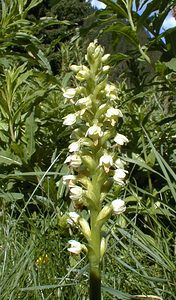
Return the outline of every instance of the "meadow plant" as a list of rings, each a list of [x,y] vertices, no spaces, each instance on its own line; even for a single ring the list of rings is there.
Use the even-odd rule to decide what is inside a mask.
[[[75,74],[78,84],[76,88],[71,87],[64,90],[64,96],[68,104],[69,101],[73,111],[65,117],[63,124],[72,128],[72,132],[70,137],[69,154],[64,163],[69,165],[70,174],[63,176],[63,182],[69,187],[69,195],[75,210],[68,213],[68,222],[73,226],[77,226],[85,237],[85,244],[70,239],[68,251],[71,253],[78,254],[83,250],[88,255],[90,270],[90,290],[89,294],[91,300],[101,300],[101,261],[106,250],[107,245],[107,241],[103,234],[103,226],[108,219],[113,215],[118,215],[123,213],[126,208],[124,200],[118,197],[114,199],[111,203],[107,203],[107,194],[115,188],[119,194],[125,183],[127,172],[124,168],[124,163],[121,158],[121,147],[128,142],[128,138],[118,132],[118,128],[119,120],[124,117],[121,111],[117,106],[118,91],[115,85],[108,83],[108,73],[110,68],[107,62],[110,54],[104,54],[104,49],[94,41],[88,46],[87,53],[85,57],[88,66],[82,65],[72,65],[71,69]],[[88,218],[84,218],[81,213],[82,208],[86,209],[88,214]]]

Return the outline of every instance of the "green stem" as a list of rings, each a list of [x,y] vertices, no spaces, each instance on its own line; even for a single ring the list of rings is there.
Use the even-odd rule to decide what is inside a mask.
[[[98,211],[92,210],[91,213],[91,235],[89,252],[89,256],[90,276],[90,285],[89,296],[89,300],[101,300],[101,272],[100,259],[101,261],[100,253],[101,233],[101,229],[96,227],[96,220],[98,213]]]

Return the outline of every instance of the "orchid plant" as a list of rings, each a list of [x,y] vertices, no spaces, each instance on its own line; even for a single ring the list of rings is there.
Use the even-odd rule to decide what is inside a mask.
[[[94,41],[88,47],[85,58],[88,66],[82,65],[72,65],[71,70],[76,73],[76,77],[78,84],[76,88],[69,88],[65,89],[63,94],[67,102],[69,102],[72,108],[72,112],[65,117],[63,124],[72,127],[71,142],[68,148],[70,153],[64,162],[69,165],[70,174],[63,176],[63,182],[68,186],[70,195],[75,211],[69,213],[68,222],[79,227],[86,240],[85,245],[74,240],[70,240],[68,249],[71,253],[78,254],[82,251],[86,252],[88,256],[90,268],[90,300],[101,300],[101,261],[106,249],[107,242],[103,234],[102,227],[112,214],[117,215],[123,213],[126,208],[124,200],[119,198],[115,199],[110,203],[107,203],[106,197],[109,192],[115,186],[120,190],[124,187],[127,172],[124,168],[124,163],[121,158],[121,147],[128,142],[128,138],[118,132],[118,120],[124,117],[121,111],[117,106],[118,94],[118,88],[113,84],[108,83],[108,75],[110,67],[106,64],[109,58],[109,54],[104,54],[104,49]],[[89,217],[88,222],[81,214],[81,207],[86,207]]]

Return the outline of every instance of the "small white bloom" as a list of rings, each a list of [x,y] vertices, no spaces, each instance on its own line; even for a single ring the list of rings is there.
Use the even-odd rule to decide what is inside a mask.
[[[124,167],[124,163],[119,157],[115,162],[114,164],[117,169],[123,169]]]
[[[102,58],[102,63],[104,63],[109,59],[110,55],[111,54],[105,54]]]
[[[69,164],[71,167],[76,168],[80,166],[82,162],[81,159],[81,157],[79,155],[75,154],[73,155],[69,155],[64,162],[65,163],[69,163]]]
[[[87,97],[81,98],[74,104],[79,105],[83,105],[87,107],[89,107],[92,103],[91,97],[89,96]]]
[[[76,201],[82,199],[83,193],[83,189],[80,187],[75,185],[75,186],[70,189],[70,196],[71,200]]]
[[[112,156],[108,155],[104,155],[102,156],[101,156],[99,161],[99,165],[104,167],[105,172],[108,173],[109,171],[109,167],[113,165],[113,161]]]
[[[68,184],[69,187],[73,187],[75,184],[74,183],[76,179],[76,176],[74,175],[65,175],[62,177],[63,183],[64,185]]]
[[[123,117],[123,115],[121,111],[119,109],[111,107],[111,108],[108,109],[105,115],[108,121],[110,121],[112,126],[116,126],[115,125],[118,119],[118,117]]]
[[[73,72],[78,72],[81,68],[81,66],[75,65],[71,65],[70,68]]]
[[[71,113],[72,114],[69,114],[65,117],[63,118],[64,120],[63,124],[67,126],[69,126],[73,125],[76,121],[76,115]]]
[[[79,217],[80,219],[80,215],[75,212],[69,212],[68,216],[70,217],[67,219],[67,222],[71,225],[77,224],[78,222]]]
[[[109,118],[116,116],[119,117],[123,117],[123,116],[122,112],[118,109],[116,108],[110,107],[107,111],[105,115],[108,119]]]
[[[80,254],[82,250],[82,244],[80,242],[73,240],[72,240],[68,241],[68,242],[70,246],[67,250],[72,253],[76,254]]]
[[[103,66],[102,70],[105,74],[106,73],[109,71],[110,67],[109,65],[105,65],[107,66]]]
[[[68,148],[69,150],[69,152],[76,152],[80,150],[80,142],[78,141],[76,142],[74,142],[70,144]]]
[[[123,213],[126,209],[125,203],[122,199],[118,198],[120,199],[117,199],[113,201],[112,200],[112,205],[114,214],[118,214],[116,215]]]
[[[89,68],[83,65],[82,65],[80,69],[75,77],[80,81],[82,82],[83,81],[87,80],[90,76],[90,72]]]
[[[100,160],[99,164],[100,162],[100,166],[105,165],[111,165],[112,167],[113,161],[112,156],[110,155],[105,155],[101,156]]]
[[[96,136],[100,137],[104,134],[103,133],[101,129],[101,127],[98,127],[100,126],[94,124],[93,126],[89,127],[89,128],[86,133],[86,136],[95,137],[93,136],[98,137]]]
[[[114,139],[114,140],[116,143],[117,144],[121,146],[122,145],[129,142],[129,141],[124,135],[117,133],[117,134]]]
[[[74,97],[76,93],[76,89],[72,88],[68,88],[68,90],[67,88],[63,94],[64,97],[70,99]]]
[[[120,185],[124,185],[124,180],[126,176],[127,171],[123,169],[116,169],[114,173],[113,179]]]
[[[112,100],[116,100],[118,97],[118,93],[117,93],[118,91],[115,85],[111,84],[107,84],[105,88],[106,96]]]

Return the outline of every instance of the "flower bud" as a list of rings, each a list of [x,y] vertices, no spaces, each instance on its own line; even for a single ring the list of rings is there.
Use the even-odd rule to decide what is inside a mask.
[[[113,203],[111,204],[113,209],[114,214],[118,215],[119,214],[123,213],[126,209],[125,202],[121,199],[117,199],[111,202]]]
[[[79,224],[82,232],[86,238],[88,241],[89,239],[91,234],[90,227],[88,223],[84,218],[80,218],[79,220]]]
[[[105,237],[102,237],[100,247],[100,253],[101,259],[102,259],[106,251],[107,246],[107,242]]]
[[[104,49],[99,45],[95,48],[94,55],[95,59],[100,58],[102,58],[102,56],[104,53]]]
[[[108,205],[105,205],[99,213],[97,217],[97,220],[96,221],[98,225],[100,222],[101,226],[104,222],[105,223],[106,220],[109,219],[110,215],[111,217],[112,210],[113,210],[111,205],[110,204],[106,204]]]

